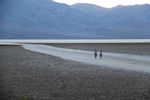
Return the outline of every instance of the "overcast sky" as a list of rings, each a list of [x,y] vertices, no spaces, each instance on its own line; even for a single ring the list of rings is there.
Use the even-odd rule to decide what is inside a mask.
[[[53,0],[57,2],[69,4],[69,5],[77,3],[88,3],[95,4],[100,6],[109,8],[119,5],[129,5],[142,4],[146,4],[146,3],[150,4],[150,0]]]

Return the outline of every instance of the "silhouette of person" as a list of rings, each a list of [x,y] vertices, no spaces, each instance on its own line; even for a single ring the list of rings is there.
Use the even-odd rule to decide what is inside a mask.
[[[102,50],[100,50],[100,57],[102,60],[103,53],[102,55]]]
[[[97,57],[97,52],[96,48],[94,52],[95,58],[96,60]]]

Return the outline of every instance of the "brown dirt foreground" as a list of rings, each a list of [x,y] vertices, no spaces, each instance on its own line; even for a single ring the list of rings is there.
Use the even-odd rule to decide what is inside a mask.
[[[150,100],[150,74],[127,71],[118,70],[106,68],[105,67],[89,65],[77,62],[70,61],[59,58],[38,53],[25,50],[21,47],[17,46],[0,46],[0,100]]]

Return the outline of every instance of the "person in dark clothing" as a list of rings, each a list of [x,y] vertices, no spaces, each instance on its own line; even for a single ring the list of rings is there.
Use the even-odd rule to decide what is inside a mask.
[[[96,60],[97,57],[97,52],[96,48],[94,52],[95,58]]]
[[[102,50],[100,50],[100,57],[102,60],[103,53],[102,55]]]

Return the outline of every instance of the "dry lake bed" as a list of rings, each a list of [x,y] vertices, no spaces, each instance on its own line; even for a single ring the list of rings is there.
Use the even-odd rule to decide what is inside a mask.
[[[116,69],[108,68],[104,66],[92,65],[69,60],[65,60],[61,58],[39,53],[26,50],[22,46],[17,46],[1,45],[0,48],[0,100],[150,100],[150,73],[139,72],[133,71],[128,71]],[[111,50],[115,52],[117,50],[129,53],[133,53],[135,54],[139,53],[141,55],[146,55],[150,54],[148,48],[150,47],[147,43],[143,46],[137,46],[133,48],[133,44],[131,47],[111,46],[106,47],[106,45],[102,47],[101,45],[95,44],[96,46],[92,47],[87,44],[65,45],[67,44],[50,44],[56,46],[79,49],[86,49],[91,50],[97,46],[97,49],[103,48],[102,49],[110,52]],[[128,52],[125,48],[128,48]]]

